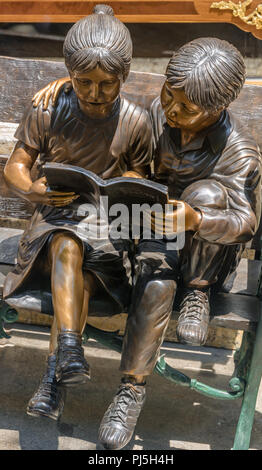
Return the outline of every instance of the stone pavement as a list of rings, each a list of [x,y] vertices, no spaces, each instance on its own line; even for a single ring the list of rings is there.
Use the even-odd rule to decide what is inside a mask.
[[[15,324],[10,326],[12,337],[7,346],[0,348],[1,381],[0,388],[0,450],[102,450],[97,443],[97,434],[100,421],[118,386],[120,377],[118,369],[120,355],[105,348],[91,339],[85,347],[85,353],[90,363],[92,371],[92,379],[88,385],[78,389],[68,390],[64,413],[59,424],[46,418],[34,418],[26,415],[25,410],[27,403],[38,384],[39,379],[44,369],[44,363],[48,348],[49,327]],[[240,400],[234,401],[221,401],[203,396],[194,391],[173,384],[155,374],[148,379],[147,400],[139,420],[134,438],[125,450],[230,450],[233,444],[235,429],[241,404]],[[162,349],[168,363],[190,376],[215,387],[226,388],[234,367],[231,350],[208,348],[193,348],[175,343],[165,342]],[[250,449],[262,450],[262,388],[260,387]]]

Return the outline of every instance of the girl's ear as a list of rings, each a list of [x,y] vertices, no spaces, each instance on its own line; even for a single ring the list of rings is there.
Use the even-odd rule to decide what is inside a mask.
[[[129,77],[123,78],[122,74],[119,78],[120,82],[120,90],[127,79]]]

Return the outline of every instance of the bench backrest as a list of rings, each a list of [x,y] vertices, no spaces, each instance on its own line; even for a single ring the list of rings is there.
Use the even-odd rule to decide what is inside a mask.
[[[33,95],[51,81],[69,75],[63,62],[26,59],[17,59],[0,56],[0,122],[19,122],[24,112],[25,108],[30,102]],[[238,98],[230,107],[243,123],[249,127],[251,133],[262,149],[262,134],[261,130],[262,114],[262,87],[248,83],[248,80]],[[149,108],[152,101],[159,94],[165,79],[164,75],[155,74],[131,71],[128,78],[123,87],[122,94],[128,98],[144,107]]]
[[[36,91],[42,88],[51,81],[69,75],[63,61],[51,61],[0,57],[0,122],[18,123]],[[247,128],[262,150],[262,86],[252,84],[247,81],[237,100],[229,107]],[[148,109],[153,99],[158,96],[165,79],[164,75],[138,72],[131,72],[122,89],[122,94],[131,100]],[[8,189],[3,181],[2,172],[7,156],[1,156],[0,163],[0,225],[5,225],[10,218],[23,220],[28,218],[32,212],[32,207],[24,201],[16,198]]]

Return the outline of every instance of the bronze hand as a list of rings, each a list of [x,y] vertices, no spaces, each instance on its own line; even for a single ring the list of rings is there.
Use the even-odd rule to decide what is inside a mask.
[[[42,105],[44,110],[46,110],[50,101],[51,98],[52,100],[53,107],[55,105],[60,92],[63,85],[66,84],[65,91],[66,92],[70,91],[72,88],[71,80],[70,77],[66,77],[61,79],[51,82],[45,87],[37,92],[32,99],[34,108],[35,107],[37,107],[40,103],[42,100]]]
[[[28,195],[28,200],[34,203],[41,203],[50,206],[56,207],[60,207],[65,206],[69,204],[79,197],[73,192],[69,192],[55,191],[50,189],[47,185],[46,179],[47,178],[43,177],[33,182],[29,190]]]
[[[46,178],[44,177],[40,178],[33,182],[30,173],[38,154],[37,151],[23,144],[22,142],[18,141],[15,148],[6,165],[4,171],[5,180],[9,187],[22,198],[33,203],[40,203],[57,207],[64,206],[69,204],[78,197],[74,192],[70,192],[52,191],[47,185]]]
[[[193,231],[195,232],[199,230],[200,224],[202,219],[201,212],[192,208],[190,205],[183,201],[180,201],[169,199],[168,204],[174,207],[170,210],[170,206],[168,211],[164,213],[163,211],[150,213],[145,212],[145,219],[150,222],[152,229],[157,233],[161,233],[164,235],[170,235],[174,233],[180,233],[184,231]]]

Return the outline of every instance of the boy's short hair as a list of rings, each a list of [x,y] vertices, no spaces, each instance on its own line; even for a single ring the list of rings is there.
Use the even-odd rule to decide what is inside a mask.
[[[63,51],[65,59],[65,63],[69,71],[87,72],[92,70],[98,65],[107,72],[121,75],[125,81],[129,73],[132,56],[132,41],[129,31],[124,24],[115,17],[113,10],[110,6],[104,5],[97,5],[94,9],[92,14],[80,20],[74,24],[67,34],[64,42]]]
[[[172,87],[182,89],[189,100],[203,109],[209,111],[214,111],[228,107],[230,103],[236,99],[244,84],[246,72],[244,61],[242,56],[238,50],[231,44],[226,41],[215,38],[199,38],[184,45],[175,53],[169,62],[166,72],[167,81]]]

